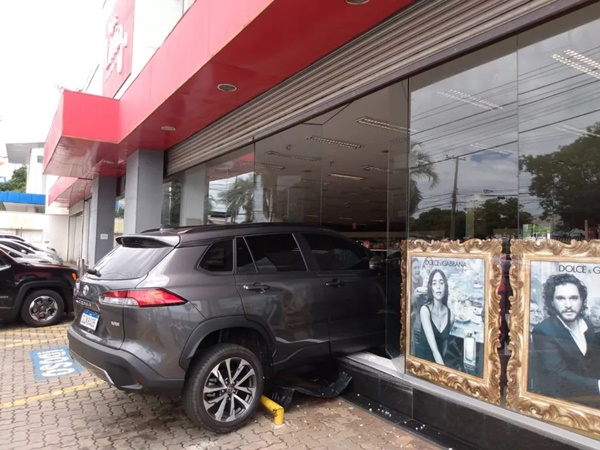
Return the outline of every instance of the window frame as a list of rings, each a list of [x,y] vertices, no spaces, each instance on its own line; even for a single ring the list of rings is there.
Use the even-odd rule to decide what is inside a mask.
[[[311,267],[303,249],[302,244],[296,236],[297,232],[291,231],[278,231],[280,232],[258,233],[253,233],[242,236],[244,239],[253,261],[257,270],[256,275],[290,274],[297,273],[307,273],[312,271]],[[274,235],[290,235],[296,244],[304,264],[304,270],[285,271],[283,272],[279,271],[264,273],[266,272],[260,272],[259,267],[256,263],[256,258],[248,241],[247,238],[256,237],[272,236]],[[237,261],[236,263],[236,269],[237,267]]]
[[[229,236],[222,238],[218,238],[211,242],[206,244],[206,249],[203,251],[198,260],[195,267],[197,271],[213,276],[230,276],[235,273],[236,263],[235,250],[236,252],[235,243],[235,237]],[[206,269],[201,266],[203,260],[212,247],[216,245],[226,241],[230,241],[232,248],[233,262],[231,271],[211,271]]]
[[[258,275],[259,273],[257,265],[249,245],[247,241],[245,235],[234,236],[234,275]],[[252,261],[255,271],[254,273],[242,273],[238,272],[238,252],[236,243],[238,239],[242,240],[247,249]]]
[[[308,231],[302,231],[298,233],[305,247],[304,252],[307,252],[310,256],[312,264],[313,270],[317,272],[327,273],[354,272],[352,273],[361,272],[367,272],[371,270],[368,267],[359,269],[320,269],[317,259],[313,253],[309,242],[305,235],[317,235],[324,238],[331,239],[335,239],[347,243],[349,247],[353,247],[365,253],[369,260],[375,256],[370,250],[351,240],[342,235],[336,235],[307,230]]]

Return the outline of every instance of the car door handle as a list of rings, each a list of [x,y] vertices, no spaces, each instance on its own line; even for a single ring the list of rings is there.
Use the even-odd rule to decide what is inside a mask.
[[[253,291],[263,292],[270,289],[270,286],[268,285],[257,283],[255,283],[251,285],[243,285],[244,290]]]
[[[331,287],[339,287],[344,286],[345,283],[342,281],[337,279],[333,279],[333,280],[326,282],[326,286]]]

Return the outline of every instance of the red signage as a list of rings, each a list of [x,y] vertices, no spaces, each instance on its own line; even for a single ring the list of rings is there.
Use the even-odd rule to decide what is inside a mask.
[[[118,0],[107,21],[105,32],[105,51],[103,71],[103,96],[110,97],[114,97],[120,88],[131,74],[132,68],[132,50],[134,18],[134,8],[135,0]]]

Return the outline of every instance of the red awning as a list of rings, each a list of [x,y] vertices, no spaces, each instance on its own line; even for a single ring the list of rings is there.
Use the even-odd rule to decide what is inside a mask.
[[[139,148],[163,151],[186,138],[316,61],[382,21],[415,0],[375,0],[359,6],[342,1],[304,0],[300,1],[278,0],[246,0],[242,2],[223,0],[199,0],[193,4],[120,99],[116,100],[78,92],[64,91],[46,142],[44,156],[44,173],[89,180],[99,176],[119,176],[125,174],[127,157]],[[67,200],[70,205],[77,196],[59,191],[58,185],[49,198],[49,202]],[[237,86],[236,92],[223,92],[217,89],[219,83],[228,83]],[[174,127],[176,131],[163,131],[162,126]]]

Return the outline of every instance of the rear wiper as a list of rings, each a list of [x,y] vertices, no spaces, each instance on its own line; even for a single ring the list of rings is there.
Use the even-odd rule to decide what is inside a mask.
[[[88,269],[87,272],[88,273],[97,277],[101,277],[101,274],[98,270],[94,269]]]

